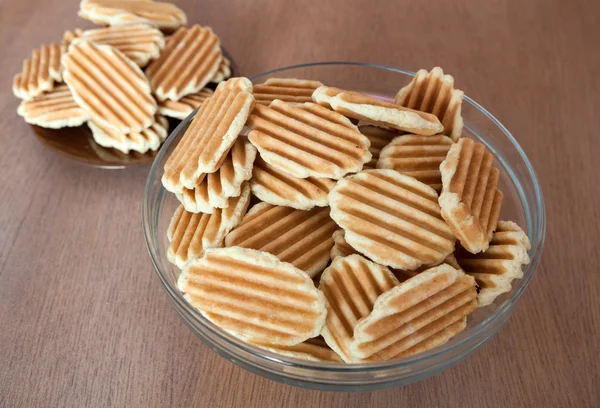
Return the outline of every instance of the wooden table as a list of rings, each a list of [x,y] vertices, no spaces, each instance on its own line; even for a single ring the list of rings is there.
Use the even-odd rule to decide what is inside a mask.
[[[415,70],[439,65],[455,76],[458,86],[496,115],[518,139],[536,169],[544,191],[548,221],[547,243],[540,269],[509,323],[495,338],[463,363],[433,378],[406,387],[370,393],[328,393],[291,388],[253,375],[217,356],[191,334],[168,303],[150,263],[141,230],[140,202],[148,168],[125,171],[105,171],[76,165],[44,149],[16,113],[18,101],[10,92],[10,81],[33,46],[60,38],[64,29],[90,25],[76,17],[77,1],[5,1],[0,4],[0,42],[2,53],[0,121],[0,407],[156,407],[179,406],[218,407],[517,407],[600,407],[600,213],[599,209],[600,141],[597,112],[600,107],[599,1],[595,0],[411,1],[183,1],[176,1],[188,14],[189,21],[212,25],[246,76],[294,63],[329,60],[352,60],[374,62]]]

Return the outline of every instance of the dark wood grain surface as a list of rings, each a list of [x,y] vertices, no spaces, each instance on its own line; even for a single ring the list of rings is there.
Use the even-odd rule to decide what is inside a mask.
[[[402,388],[358,394],[309,391],[278,384],[242,370],[213,353],[191,334],[170,306],[148,259],[141,229],[140,204],[147,168],[113,172],[84,167],[46,151],[16,113],[17,102],[10,90],[12,77],[32,48],[60,37],[65,29],[90,25],[76,17],[77,0],[0,1],[0,92],[0,407],[157,407],[180,406],[217,407],[517,407],[600,407],[600,214],[598,110],[600,106],[600,4],[597,0],[389,1],[244,1],[176,1],[188,13],[189,21],[212,25],[246,76],[294,63],[330,60],[352,60],[381,63],[411,70],[439,65],[455,76],[458,86],[496,115],[516,136],[537,170],[545,196],[548,221],[547,243],[541,267],[509,323],[495,338],[465,361],[433,378]]]

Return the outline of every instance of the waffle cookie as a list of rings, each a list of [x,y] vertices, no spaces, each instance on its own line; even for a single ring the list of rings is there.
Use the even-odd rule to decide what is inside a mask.
[[[377,361],[403,357],[422,352],[446,342],[466,327],[466,316],[477,308],[477,295],[475,279],[443,263],[409,279],[381,295],[375,303],[372,312],[366,317],[357,323],[354,329],[354,337],[349,348],[352,356],[363,361]]]
[[[348,119],[317,104],[309,103],[295,106],[276,99],[269,106],[257,105],[246,123],[252,130],[249,134],[249,139],[258,149],[262,158],[269,164],[279,170],[299,178],[315,177],[339,179],[348,173],[360,171],[365,163],[372,158],[368,150],[369,142]]]
[[[68,30],[64,32],[63,37],[61,44],[62,45],[67,48],[72,43],[74,39],[79,38],[83,31],[83,29],[77,28],[76,28],[72,30]]]
[[[457,141],[461,135],[463,127],[463,120],[461,114],[461,108],[464,95],[463,91],[454,88],[454,78],[450,75],[445,75],[441,68],[435,67],[429,72],[423,69],[418,71],[412,81],[398,92],[395,98],[395,103],[402,106],[413,109],[434,114],[441,121],[444,128],[443,134],[449,136],[453,141]]]
[[[210,27],[203,27],[195,25],[190,28],[180,27],[168,40],[159,58],[150,63],[146,71],[154,93],[159,101],[167,99],[177,101],[183,96],[196,93],[206,86],[214,76],[219,68],[222,58],[219,38]]]
[[[156,151],[168,135],[168,121],[164,116],[157,115],[153,124],[139,132],[134,132],[126,134],[112,129],[101,124],[95,123],[92,119],[87,123],[90,128],[94,139],[100,146],[116,149],[126,154],[132,151],[138,152],[143,154],[149,151]]]
[[[173,4],[165,2],[160,2],[149,0],[83,0],[80,4],[79,16],[96,24],[112,26],[122,26],[140,23],[146,24],[164,30],[173,30],[187,23],[187,18],[184,12]]]
[[[440,165],[445,158],[453,143],[450,138],[442,135],[431,136],[409,135],[402,135],[394,139],[391,143],[384,147],[379,156],[379,160],[377,164],[377,168],[395,170],[403,174],[413,177],[440,192],[442,188],[442,179],[440,169]]]
[[[261,84],[254,85],[253,89],[253,93],[258,104],[269,105],[273,100],[278,99],[290,103],[299,103],[312,102],[312,93],[319,87],[323,86],[322,82],[302,79],[286,78],[270,78]]]
[[[181,268],[189,261],[202,256],[205,250],[209,248],[222,247],[224,236],[236,226],[245,214],[249,201],[249,187],[245,185],[240,196],[231,199],[227,208],[223,209],[216,209],[213,214],[197,213],[191,213],[187,211],[180,205],[175,212],[168,228],[167,235],[169,242],[167,256],[169,261]]]
[[[399,130],[422,135],[433,135],[441,132],[443,127],[438,118],[431,114],[417,111],[367,95],[356,92],[346,91],[341,89],[328,87],[320,87],[313,93],[312,98],[315,102],[330,107],[334,110],[348,117],[360,120],[365,120]]]
[[[215,74],[212,78],[210,82],[214,83],[218,83],[222,81],[226,80],[230,78],[232,73],[231,66],[231,61],[227,57],[223,56],[220,64]]]
[[[292,176],[271,166],[259,157],[255,160],[252,178],[250,183],[253,194],[261,200],[274,205],[286,206],[302,210],[309,210],[315,207],[324,207],[328,206],[327,196],[329,192],[335,184],[335,180],[314,177],[300,178]]]
[[[151,125],[154,121],[154,116],[157,110],[156,102],[151,95],[148,81],[138,66],[132,62],[118,50],[108,45],[102,45],[87,41],[81,41],[70,45],[69,51],[62,59],[64,67],[63,77],[73,94],[75,100],[90,116],[95,123],[118,132],[125,133],[140,132]]]
[[[399,133],[399,132],[371,125],[363,125],[358,127],[360,132],[368,138],[370,142],[369,150],[372,155],[371,161],[370,161],[364,165],[363,169],[374,169],[379,159],[382,149],[390,143]]]
[[[482,143],[475,143],[472,139],[462,138],[451,147],[445,159],[440,166],[443,187],[439,200],[443,217],[452,229],[464,248],[473,253],[483,252],[487,248],[497,224],[503,198],[503,194],[496,188],[499,177],[499,171],[492,166],[493,154],[487,151]]]
[[[65,51],[65,47],[57,43],[53,43],[49,45],[43,45],[38,49],[33,50],[30,58],[24,60],[22,72],[14,76],[12,88],[15,96],[24,100],[31,100],[45,92],[52,90],[55,82],[62,82],[62,73],[61,58]]]
[[[79,31],[77,38],[70,39],[70,44],[79,40],[84,40],[112,46],[120,51],[128,58],[142,68],[152,59],[157,58],[165,44],[163,35],[160,30],[146,24],[134,24],[132,25],[91,29],[83,31]]]
[[[210,88],[204,88],[196,93],[181,97],[178,101],[174,101],[167,99],[159,102],[158,107],[158,112],[163,115],[169,117],[181,120],[185,119],[190,114],[204,102],[207,98],[211,97],[214,93]]]
[[[23,117],[27,123],[33,124],[41,127],[56,129],[66,127],[73,127],[80,126],[88,120],[88,115],[80,106],[76,104],[68,87],[65,84],[54,87],[52,91],[47,92],[37,97],[30,101],[23,101],[19,106],[17,111],[19,115]]]
[[[246,248],[230,247],[231,248],[207,249],[203,257],[189,262],[183,270],[178,281],[178,286],[190,304],[199,310],[213,323],[237,336],[254,343],[287,346],[296,345],[318,335],[322,330],[327,313],[324,296],[315,286],[310,277],[304,272],[290,264],[281,261],[271,254]]]
[[[181,140],[167,161],[162,178],[162,182],[166,189],[173,192],[183,191],[182,186],[190,189],[194,188],[202,174],[215,172],[220,166],[229,150],[237,138],[244,125],[253,106],[254,100],[251,92],[251,82],[245,78],[233,78],[219,85],[214,95],[203,103]]]
[[[367,170],[340,180],[332,190],[328,198],[331,208],[331,216],[345,231],[345,239],[352,246],[376,262],[399,269],[413,270],[423,265],[432,265],[440,262],[454,250],[454,236],[450,228],[441,217],[437,193],[428,186],[411,177],[400,174],[392,170],[381,170]]]
[[[338,230],[333,233],[333,238],[334,244],[331,249],[330,254],[330,258],[332,261],[339,256],[344,257],[359,253],[350,245],[349,245],[345,239],[345,234],[343,230]]]
[[[321,337],[315,337],[298,344],[291,346],[285,346],[267,345],[255,344],[258,346],[266,350],[289,357],[310,361],[333,362],[342,362],[341,358],[331,349]]]
[[[354,328],[359,320],[369,315],[377,298],[383,293],[394,287],[399,283],[391,272],[385,267],[374,263],[359,255],[351,255],[347,257],[336,257],[330,266],[324,271],[320,281],[319,288],[325,295],[328,309],[326,322],[322,332],[323,337],[328,345],[346,362],[353,362],[353,358],[348,349],[354,333]]]
[[[297,210],[289,207],[276,206],[266,203],[260,203],[251,208],[236,228],[229,233],[225,239],[225,246],[229,247],[236,246],[268,252],[304,271],[310,276],[314,277],[323,270],[330,260],[329,255],[333,242],[332,234],[339,228],[329,216],[329,208],[316,208],[310,211]]]
[[[216,208],[225,208],[229,203],[229,199],[240,195],[242,184],[252,176],[253,163],[256,156],[256,148],[244,138],[239,137],[236,141],[227,155],[224,161],[216,172],[202,175],[198,180],[194,189],[190,189],[184,188],[178,197],[187,211],[194,212],[213,213]]]
[[[511,281],[515,279],[519,279],[523,277],[522,265],[529,265],[530,259],[527,252],[531,247],[528,237],[516,223],[509,221],[500,221],[489,245],[485,251],[477,254],[472,254],[462,248],[458,248],[456,252],[456,260],[466,273],[474,277],[481,290],[478,296],[478,303],[480,307],[490,305],[499,295],[512,291]]]
[[[339,256],[349,256],[355,254],[359,254],[345,239],[345,234],[343,230],[337,230],[333,235],[334,245],[330,252],[330,257],[332,261]],[[390,268],[391,272],[395,275],[399,282],[403,282],[412,277],[432,267],[430,266],[422,266],[414,270],[407,270]],[[461,269],[452,253],[444,259],[442,263],[446,263],[456,269]]]

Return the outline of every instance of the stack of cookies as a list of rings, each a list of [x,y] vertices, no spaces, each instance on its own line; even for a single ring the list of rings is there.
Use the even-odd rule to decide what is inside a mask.
[[[522,266],[528,263],[529,240],[519,226],[510,221],[499,221],[503,196],[498,187],[499,173],[492,154],[480,143],[461,136],[463,125],[461,110],[463,92],[454,88],[454,79],[437,67],[430,71],[421,70],[397,95],[393,104],[361,93],[326,86],[315,80],[275,78],[254,86],[247,78],[233,78],[221,83],[205,100],[166,163],[161,183],[181,201],[168,228],[168,259],[182,269],[177,285],[189,303],[215,324],[247,342],[284,355],[308,360],[353,363],[394,359],[419,353],[443,344],[466,328],[468,317],[476,308],[489,305],[501,294],[511,291],[511,280],[523,277]],[[157,69],[149,69],[152,87],[163,97],[177,94]]]
[[[193,26],[186,29],[187,19],[185,13],[173,4],[148,0],[82,0],[78,16],[106,27],[85,30],[77,29],[65,32],[62,40],[36,49],[24,62],[22,71],[14,77],[13,88],[14,95],[23,100],[17,112],[28,123],[47,128],[75,127],[87,123],[94,139],[99,145],[126,153],[133,151],[143,153],[157,150],[168,134],[168,117],[182,120],[214,93],[206,85],[223,81],[231,75],[230,63],[223,55],[219,38],[210,27]]]

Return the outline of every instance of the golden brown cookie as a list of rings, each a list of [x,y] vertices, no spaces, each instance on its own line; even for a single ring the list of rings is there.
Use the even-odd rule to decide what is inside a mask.
[[[90,120],[87,125],[91,128],[93,139],[101,146],[109,148],[113,148],[127,154],[133,151],[141,153],[145,153],[149,151],[156,151],[168,135],[168,121],[164,116],[157,115],[153,124],[139,132],[134,132],[125,134]]]
[[[219,168],[243,127],[254,104],[254,99],[251,93],[251,82],[245,78],[233,78],[220,84],[212,97],[208,98],[202,105],[177,146],[167,161],[162,179],[163,184],[167,190],[177,193],[183,191],[183,187],[194,189],[202,174],[213,173]]]
[[[442,218],[437,193],[430,187],[413,178],[391,170],[376,170],[367,170],[340,180],[328,195],[331,208],[331,216],[345,231],[345,240],[352,246],[376,262],[399,269],[413,270],[423,265],[432,265],[443,261],[445,257],[453,252],[455,239],[451,229]]]
[[[306,273],[268,253],[239,247],[208,249],[203,257],[189,262],[183,270],[178,281],[178,286],[190,304],[201,312],[217,326],[253,343],[287,346],[297,345],[319,334],[323,327],[327,312],[324,296],[314,285],[313,281]]]
[[[441,121],[444,128],[443,134],[449,136],[453,141],[457,141],[461,135],[463,127],[463,120],[461,114],[461,108],[464,95],[463,91],[454,88],[454,78],[450,75],[445,74],[441,68],[435,67],[429,72],[423,69],[418,71],[412,81],[398,92],[395,98],[395,103],[405,107],[434,114]]]
[[[290,175],[271,166],[259,157],[255,161],[251,183],[251,187],[253,194],[263,201],[272,204],[286,206],[303,210],[309,210],[315,207],[324,207],[328,206],[327,196],[329,192],[335,184],[335,181],[327,178],[318,178],[314,177],[300,178]]]
[[[431,136],[409,135],[403,135],[397,137],[390,143],[382,149],[377,164],[377,168],[384,169],[391,169],[406,175],[413,177],[440,192],[442,188],[442,179],[440,169],[440,165],[445,158],[453,143],[450,138],[442,135]]]
[[[278,99],[290,103],[299,103],[312,102],[312,94],[314,90],[323,85],[321,82],[312,80],[289,78],[269,78],[264,83],[254,85],[253,89],[253,93],[258,104],[269,105],[273,100]]]
[[[315,337],[293,346],[287,346],[267,345],[255,344],[258,346],[269,351],[289,357],[310,361],[333,362],[342,362],[342,360],[325,342],[322,337]]]
[[[33,50],[30,58],[24,60],[22,72],[16,75],[13,79],[13,84],[12,88],[15,96],[24,100],[31,100],[45,92],[53,90],[55,82],[62,82],[62,71],[61,58],[65,51],[65,47],[57,43],[53,43],[49,45],[43,45],[38,49]]]
[[[159,101],[167,99],[177,101],[184,96],[198,92],[208,84],[214,76],[219,68],[222,58],[219,38],[210,27],[202,27],[196,24],[190,28],[180,27],[166,42],[165,46],[158,59],[151,62],[146,71],[154,93]]]
[[[322,335],[329,346],[346,362],[353,362],[353,358],[348,349],[354,333],[354,328],[359,321],[371,313],[374,303],[379,296],[399,283],[388,268],[374,263],[359,255],[351,255],[347,257],[336,257],[321,277],[319,287],[323,292],[327,300],[328,311],[325,326],[322,331]]]
[[[181,201],[187,211],[196,212],[213,213],[216,208],[225,208],[229,203],[229,198],[239,196],[241,192],[241,187],[243,183],[251,178],[252,174],[253,165],[256,155],[256,148],[244,138],[240,137],[236,141],[227,155],[224,161],[216,172],[202,175],[193,189],[188,189],[184,187],[182,192],[177,192],[179,200]]]
[[[311,103],[292,105],[276,99],[268,107],[257,104],[247,123],[252,130],[249,134],[250,141],[257,147],[263,160],[277,169],[299,178],[314,177],[338,179],[349,173],[361,170],[364,164],[372,158],[368,150],[369,142],[347,118],[324,107]]]
[[[328,87],[320,87],[313,93],[312,97],[315,102],[330,107],[337,112],[351,118],[373,122],[377,124],[412,133],[424,135],[433,135],[443,131],[443,126],[435,115],[414,110],[364,94]]]
[[[329,261],[329,254],[333,244],[332,234],[339,228],[329,216],[329,208],[318,208],[308,211],[299,210],[288,207],[276,206],[266,203],[260,203],[251,208],[236,228],[229,233],[225,239],[225,247],[237,246],[265,251],[277,256],[282,261],[290,263],[314,277],[323,270]]]
[[[139,66],[142,67],[146,66],[150,60],[158,57],[165,44],[164,37],[160,30],[146,24],[135,24],[131,25],[92,29],[76,32],[77,36],[69,41],[71,43],[81,40],[85,40],[112,46],[119,50],[127,57]]]
[[[443,187],[439,200],[443,217],[452,229],[464,248],[473,253],[483,252],[487,248],[498,221],[503,198],[503,194],[497,189],[500,171],[492,166],[494,155],[485,149],[484,145],[462,137],[457,144],[452,145],[445,159],[440,166]]]
[[[462,248],[458,248],[456,252],[456,260],[466,273],[474,277],[481,290],[478,296],[478,302],[480,307],[486,306],[494,302],[497,296],[512,291],[511,282],[515,279],[523,278],[522,266],[529,264],[530,260],[527,252],[531,247],[528,237],[516,223],[509,221],[500,221],[490,243],[489,247],[484,251],[477,254],[472,254]]]
[[[157,108],[157,104],[150,92],[150,87],[148,81],[139,67],[118,50],[108,45],[102,45],[87,41],[79,41],[69,46],[69,50],[62,60],[64,67],[63,77],[70,89],[76,102],[89,114],[91,119],[97,124],[124,134],[142,131],[153,123]]]
[[[215,74],[212,78],[210,82],[214,83],[218,83],[222,81],[226,80],[230,78],[232,74],[231,65],[231,61],[227,57],[223,56],[220,64]]]
[[[19,106],[17,111],[19,115],[23,117],[27,123],[33,124],[42,127],[56,129],[66,127],[73,127],[80,126],[88,120],[88,115],[74,100],[71,92],[65,84],[54,87],[53,90],[38,96],[30,101],[23,101]]]
[[[178,207],[170,223],[167,233],[169,244],[167,255],[169,261],[181,268],[188,262],[203,255],[204,251],[209,248],[222,247],[224,236],[240,222],[246,211],[249,201],[249,187],[245,185],[240,196],[231,199],[227,209],[216,209],[213,214],[197,213],[190,213],[181,206]]]
[[[204,88],[196,93],[184,96],[177,101],[173,101],[168,99],[159,102],[158,107],[158,112],[163,115],[169,117],[182,120],[184,119],[203,103],[207,98],[211,97],[214,93],[210,88]]]
[[[83,0],[80,4],[79,16],[84,19],[89,20],[96,24],[114,26],[121,26],[139,23],[147,24],[165,30],[173,30],[187,23],[187,18],[184,12],[173,4],[166,2],[161,2],[149,0],[137,1],[139,0]]]
[[[371,161],[370,161],[364,165],[363,169],[374,169],[379,159],[382,149],[388,145],[393,139],[401,133],[395,130],[387,129],[381,127],[370,125],[362,125],[358,127],[360,132],[368,138],[370,142],[369,150],[372,155]]]
[[[403,357],[421,352],[443,344],[466,327],[466,316],[477,308],[477,295],[475,279],[446,264],[442,264],[419,274],[409,279],[381,295],[374,304],[372,312],[358,323],[354,329],[354,337],[349,349],[354,359],[365,361],[379,361]]]

